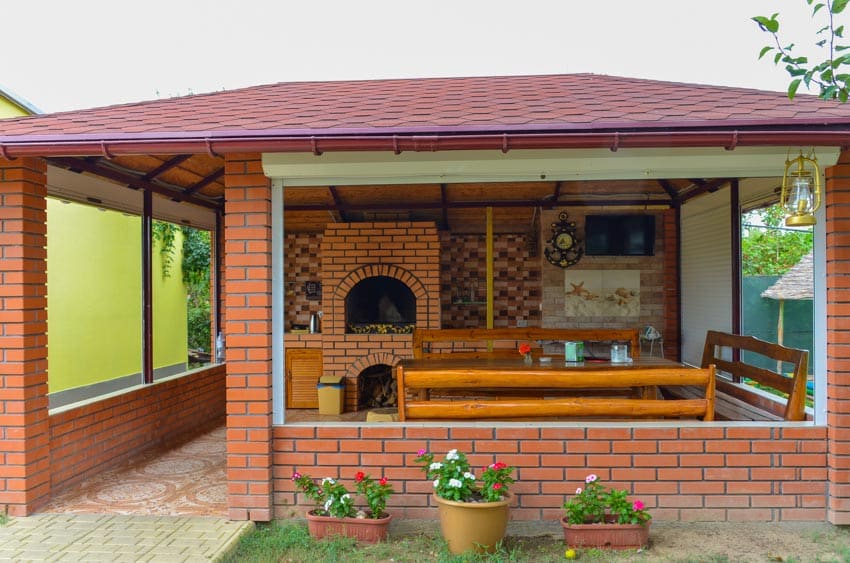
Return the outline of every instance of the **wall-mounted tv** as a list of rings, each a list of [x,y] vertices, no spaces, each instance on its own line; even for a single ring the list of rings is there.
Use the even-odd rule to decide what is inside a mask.
[[[585,255],[592,256],[649,256],[654,255],[655,232],[655,215],[629,214],[631,215],[586,215],[585,230]]]

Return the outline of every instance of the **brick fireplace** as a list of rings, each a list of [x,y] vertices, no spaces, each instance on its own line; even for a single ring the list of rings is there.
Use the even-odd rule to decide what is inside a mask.
[[[415,319],[416,326],[427,328],[440,328],[440,238],[433,222],[376,222],[372,223],[342,223],[329,225],[321,238],[319,276],[322,283],[322,334],[287,337],[287,346],[295,339],[303,346],[320,346],[323,351],[323,374],[345,376],[346,384],[345,410],[350,411],[358,409],[361,373],[383,365],[391,367],[401,359],[412,355],[410,333],[353,333],[350,322],[352,302],[346,309],[346,300],[352,290],[372,281],[399,283],[412,294],[415,304],[403,304],[397,293],[390,292],[390,303],[405,317]],[[381,300],[370,289],[357,300]],[[381,319],[391,326],[395,314],[390,314],[388,319]],[[360,306],[360,311],[370,307]]]

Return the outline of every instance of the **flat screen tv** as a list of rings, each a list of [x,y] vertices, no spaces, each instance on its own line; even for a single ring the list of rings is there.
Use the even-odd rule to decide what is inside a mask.
[[[585,230],[585,255],[592,256],[654,256],[655,229],[655,215],[646,215],[632,214],[628,215],[586,215]]]

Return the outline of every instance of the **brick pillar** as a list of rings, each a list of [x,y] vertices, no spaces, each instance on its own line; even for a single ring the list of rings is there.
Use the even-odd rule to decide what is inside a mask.
[[[272,517],[271,483],[272,479],[272,389],[271,368],[272,346],[271,195],[270,180],[263,175],[260,154],[235,154],[226,156],[225,181],[224,255],[225,261],[225,331],[227,386],[227,472],[229,517],[235,520],[269,521]]]
[[[46,164],[40,160],[23,158],[10,161],[0,158],[0,344],[0,421],[0,509],[6,508],[11,515],[20,516],[28,515],[49,499],[50,490],[49,457],[49,431],[47,389],[46,285]]]
[[[826,225],[827,351],[827,392],[828,454],[827,458],[829,490],[828,495],[827,518],[833,525],[850,525],[850,280],[850,201],[850,154],[844,152],[836,165],[826,170]]]

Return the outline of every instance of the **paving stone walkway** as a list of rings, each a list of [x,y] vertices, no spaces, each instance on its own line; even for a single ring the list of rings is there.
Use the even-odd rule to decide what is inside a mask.
[[[138,516],[106,514],[56,514],[45,513],[23,518],[10,518],[7,524],[0,527],[0,561],[30,562],[40,561],[106,562],[173,562],[218,561],[235,546],[241,536],[253,528],[253,522],[235,522],[220,518],[187,516]]]

